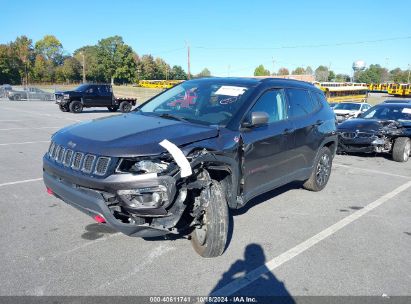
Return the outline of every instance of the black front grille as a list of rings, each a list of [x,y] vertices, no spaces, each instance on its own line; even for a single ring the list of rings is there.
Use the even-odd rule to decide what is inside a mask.
[[[375,136],[375,135],[371,133],[361,132],[343,132],[342,131],[341,136],[346,139],[364,138],[371,138]]]
[[[80,171],[87,174],[94,174],[100,176],[104,176],[107,172],[111,161],[111,157],[99,156],[92,154],[87,154],[69,149],[66,148],[53,142],[49,146],[48,154],[49,158],[53,160],[58,163],[70,168],[76,171]]]

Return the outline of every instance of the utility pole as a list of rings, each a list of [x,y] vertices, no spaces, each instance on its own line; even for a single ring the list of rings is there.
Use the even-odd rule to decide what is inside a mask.
[[[190,47],[188,43],[186,41],[187,51],[187,61],[188,74],[187,76],[189,80],[191,78],[190,65]]]
[[[231,69],[230,63],[227,67],[227,75],[229,78],[230,74],[230,67]]]
[[[82,69],[83,75],[83,83],[86,83],[85,67],[85,56],[83,52],[81,52],[82,59],[82,63],[83,71]]]
[[[273,68],[272,75],[276,74],[275,73],[275,61],[273,56],[272,55],[272,60]]]
[[[410,75],[411,69],[410,71],[411,66],[409,63],[408,66],[408,79],[407,83],[410,84]]]

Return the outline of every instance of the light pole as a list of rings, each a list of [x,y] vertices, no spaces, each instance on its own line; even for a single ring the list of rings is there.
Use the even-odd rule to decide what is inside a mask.
[[[82,57],[82,65],[83,83],[86,83],[85,67],[85,56],[83,52],[80,52],[80,54]]]

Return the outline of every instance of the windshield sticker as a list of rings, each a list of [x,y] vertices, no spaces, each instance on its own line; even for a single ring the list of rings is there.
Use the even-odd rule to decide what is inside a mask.
[[[217,95],[233,96],[234,97],[241,95],[248,89],[244,87],[230,86],[222,86],[214,93]]]
[[[403,108],[402,111],[402,113],[409,114],[411,114],[411,108]]]
[[[219,102],[221,105],[225,105],[230,104],[236,102],[238,98],[236,97],[228,97],[230,98],[225,98],[219,101]]]

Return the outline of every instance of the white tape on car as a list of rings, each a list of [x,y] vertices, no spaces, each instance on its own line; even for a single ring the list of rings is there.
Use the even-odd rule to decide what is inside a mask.
[[[186,177],[191,175],[192,174],[192,170],[189,162],[182,152],[176,145],[166,139],[159,143],[159,145],[160,145],[166,149],[173,157],[179,167],[180,167],[181,171],[181,177]]]

